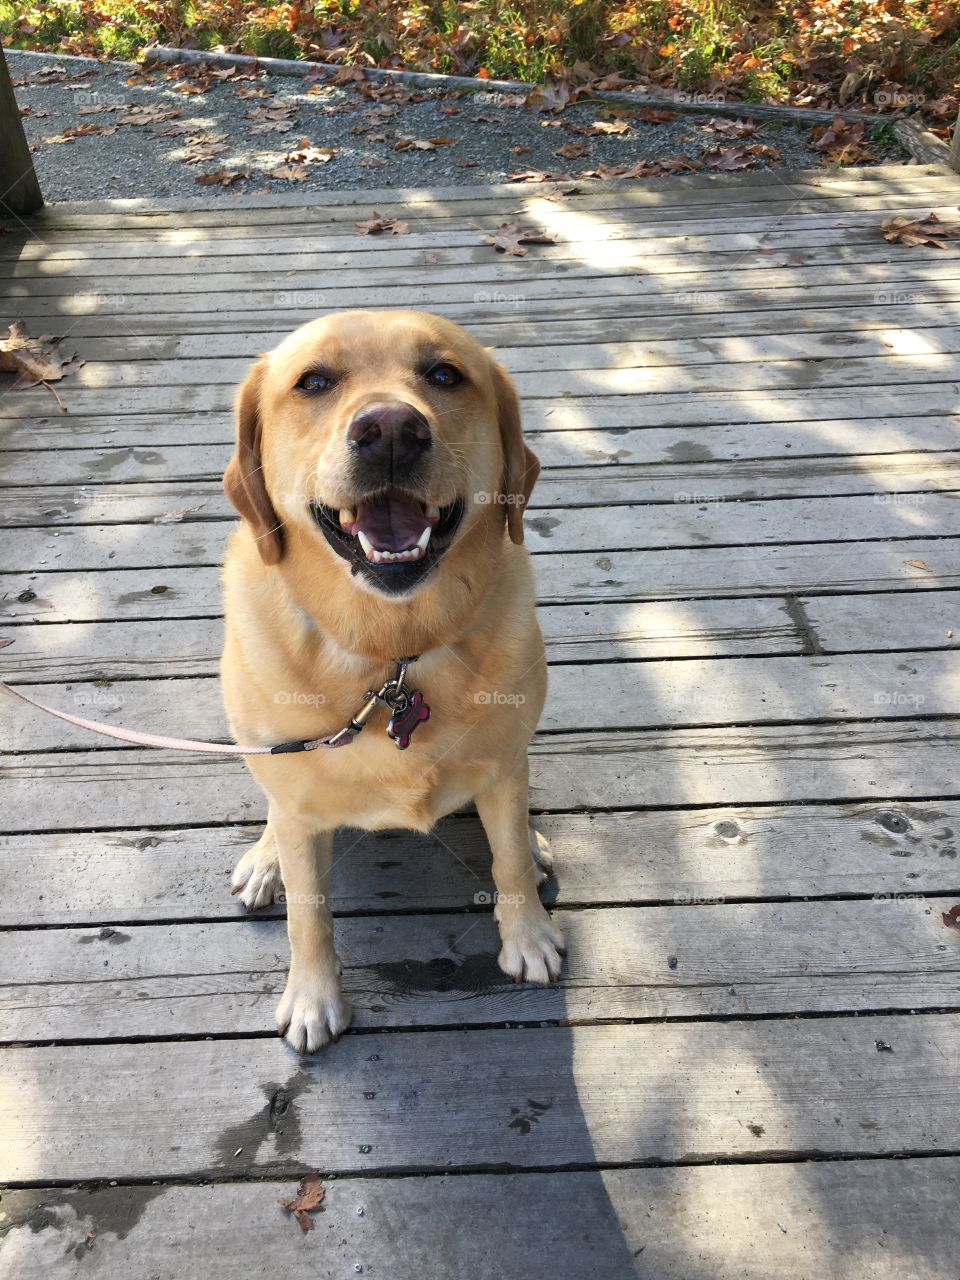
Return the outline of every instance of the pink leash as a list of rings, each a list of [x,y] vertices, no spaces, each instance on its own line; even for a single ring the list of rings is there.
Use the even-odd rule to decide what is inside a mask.
[[[415,658],[396,660],[397,671],[376,692],[368,691],[364,705],[346,725],[335,733],[320,738],[289,741],[272,746],[252,746],[177,738],[114,727],[50,707],[28,696],[20,690],[0,681],[0,690],[29,705],[70,724],[127,743],[161,749],[228,755],[274,755],[310,751],[323,747],[339,747],[349,744],[362,730],[366,722],[378,705],[387,705],[392,713],[386,732],[400,749],[405,749],[415,728],[430,717],[430,710],[419,691],[411,692],[405,683],[407,667]]]

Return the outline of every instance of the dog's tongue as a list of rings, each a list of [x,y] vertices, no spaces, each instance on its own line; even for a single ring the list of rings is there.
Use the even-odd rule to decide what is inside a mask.
[[[388,492],[357,504],[353,529],[354,536],[362,531],[376,550],[398,552],[416,546],[424,531],[431,523],[427,518],[422,504],[413,497],[397,492]]]

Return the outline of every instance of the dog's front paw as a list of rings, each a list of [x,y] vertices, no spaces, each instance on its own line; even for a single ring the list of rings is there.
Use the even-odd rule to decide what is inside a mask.
[[[291,972],[276,1014],[278,1032],[300,1054],[312,1054],[339,1038],[349,1025],[352,1013],[336,978],[318,975],[295,979]]]
[[[254,911],[270,905],[282,893],[283,887],[275,841],[266,830],[262,838],[244,854],[237,864],[232,877],[231,893],[238,896],[248,912]]]
[[[564,936],[541,906],[538,911],[524,913],[512,908],[496,911],[502,946],[498,959],[499,967],[517,982],[526,981],[546,985],[556,980],[560,974],[564,949]]]

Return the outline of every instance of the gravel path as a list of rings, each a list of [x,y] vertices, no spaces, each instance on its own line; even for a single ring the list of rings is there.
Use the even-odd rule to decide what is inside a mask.
[[[711,115],[684,115],[658,123],[637,119],[637,110],[620,112],[629,125],[624,133],[594,133],[595,122],[616,127],[616,110],[601,104],[573,105],[556,116],[537,114],[494,95],[440,94],[404,89],[400,96],[419,100],[393,102],[390,90],[379,104],[351,88],[334,88],[286,77],[214,80],[204,92],[183,92],[183,85],[197,88],[197,80],[178,81],[161,69],[147,74],[132,66],[22,55],[8,49],[6,56],[44,196],[49,202],[106,198],[254,194],[343,188],[471,185],[502,181],[515,171],[532,170],[577,177],[600,166],[629,166],[683,155],[697,162],[707,148],[763,144],[781,154],[780,162],[760,155],[755,169],[815,167],[822,158],[808,147],[809,129],[765,123],[754,136],[739,138],[719,134],[706,125]],[[197,175],[224,172],[249,174],[230,185],[198,185]],[[907,158],[895,143],[874,146],[878,161],[889,163]],[[326,162],[316,152],[304,159],[287,159],[304,141],[335,154]],[[288,109],[284,131],[249,116],[267,109],[278,116]],[[76,127],[111,130],[50,142]],[[136,119],[146,109],[170,116],[156,121]],[[277,168],[296,172],[298,179],[266,176]],[[428,143],[437,139],[431,150],[397,142]],[[199,146],[202,158],[189,162]],[[215,138],[205,145],[191,139]]]

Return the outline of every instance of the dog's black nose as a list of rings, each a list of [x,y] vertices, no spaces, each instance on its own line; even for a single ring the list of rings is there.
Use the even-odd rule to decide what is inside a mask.
[[[350,446],[365,462],[381,467],[392,474],[408,469],[432,446],[432,436],[430,426],[425,417],[412,405],[402,402],[378,402],[366,406],[355,416],[348,429],[347,435]]]

